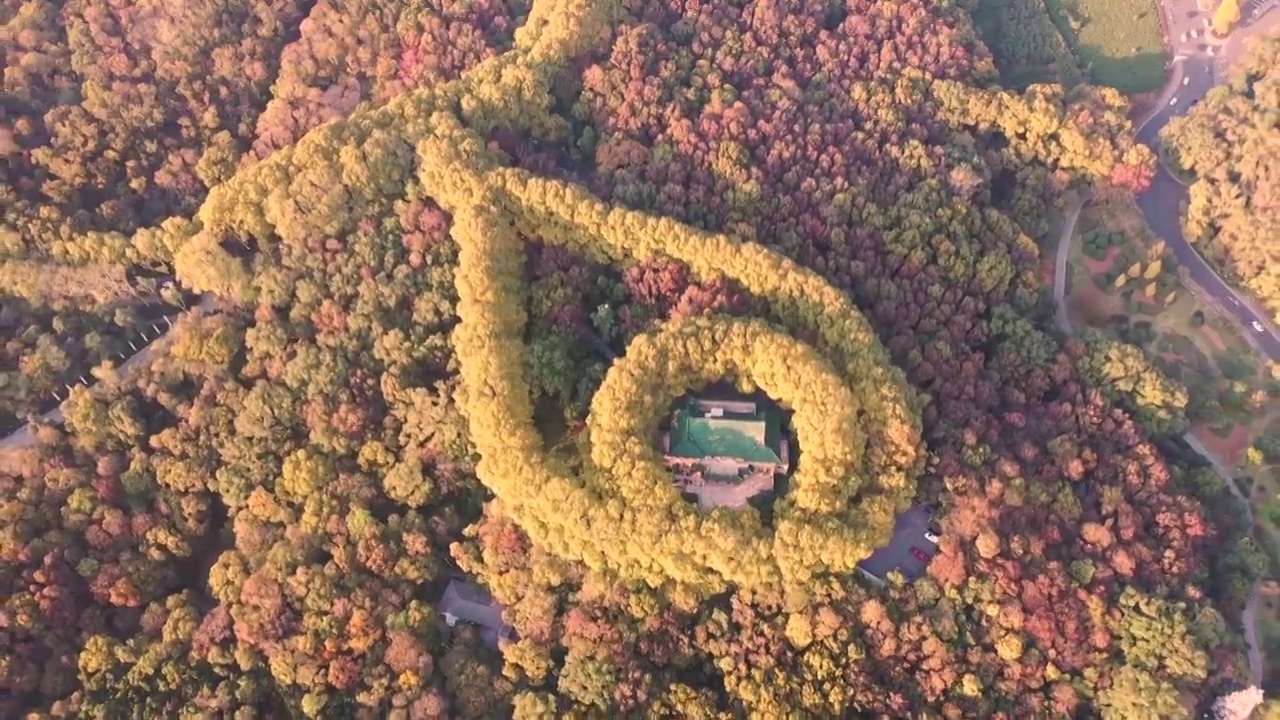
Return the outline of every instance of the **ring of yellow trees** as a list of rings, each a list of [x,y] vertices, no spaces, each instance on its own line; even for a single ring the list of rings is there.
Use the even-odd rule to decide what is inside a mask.
[[[724,378],[736,378],[747,388],[758,388],[779,403],[793,410],[792,426],[803,452],[785,503],[809,513],[836,514],[862,483],[858,475],[866,441],[858,416],[859,404],[833,368],[813,349],[759,321],[718,317],[696,318],[667,325],[656,333],[637,336],[629,345],[625,356],[613,365],[592,400],[587,426],[592,464],[609,475],[608,481],[632,507],[651,505],[665,506],[680,499],[650,439],[674,400],[685,393]]]
[[[673,536],[668,527],[693,527],[694,548],[666,548],[662,554],[697,553],[700,545],[724,545],[736,549],[732,555],[709,553],[700,559],[723,576],[730,576],[746,557],[775,563],[785,578],[793,569],[805,574],[820,567],[846,570],[869,553],[868,538],[876,536],[858,529],[888,530],[882,523],[893,516],[886,512],[879,527],[869,529],[867,519],[847,512],[847,502],[859,492],[866,437],[858,416],[860,404],[831,366],[815,350],[759,321],[714,317],[679,322],[633,339],[624,358],[612,366],[592,401],[588,427],[590,462],[585,476],[600,494],[617,495],[626,503],[625,526],[637,535],[633,541],[648,549],[692,539]],[[773,533],[761,527],[755,514],[727,509],[713,511],[727,516],[710,521],[681,498],[651,439],[674,398],[723,378],[736,378],[793,410],[792,426],[803,451],[788,494],[776,502]],[[718,536],[699,543],[696,539],[715,532]]]
[[[890,536],[895,513],[910,503],[923,455],[914,396],[863,317],[845,295],[811,271],[762,246],[605,204],[577,186],[488,163],[479,138],[456,122],[441,118],[433,135],[419,144],[420,180],[431,195],[454,214],[452,232],[459,245],[457,351],[464,388],[462,403],[479,456],[478,477],[503,501],[505,510],[544,548],[627,580],[678,587],[699,594],[718,592],[730,584],[751,589],[798,592],[819,572],[847,572]],[[767,302],[780,325],[816,338],[814,349],[758,320],[704,319],[680,323],[634,340],[594,398],[582,466],[575,470],[547,453],[533,421],[533,408],[524,374],[523,235],[616,264],[666,257],[682,263],[699,279],[727,276]],[[802,452],[792,491],[775,505],[773,529],[765,528],[755,512],[720,509],[704,514],[683,501],[657,456],[652,432],[673,398],[723,376],[746,380],[793,409]]]

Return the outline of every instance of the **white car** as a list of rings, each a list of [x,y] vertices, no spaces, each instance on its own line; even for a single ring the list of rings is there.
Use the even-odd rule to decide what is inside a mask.
[[[939,535],[935,533],[931,530],[926,530],[924,533],[924,538],[935,545],[939,544],[940,539]]]
[[[1169,105],[1170,106],[1175,106],[1177,103],[1178,99],[1175,97],[1170,100]]]
[[[1182,85],[1185,86],[1189,85],[1190,79],[1189,77],[1184,77],[1182,81]]]
[[[1258,321],[1254,320],[1251,324],[1252,328],[1259,333],[1263,333],[1264,329],[1263,325]]]

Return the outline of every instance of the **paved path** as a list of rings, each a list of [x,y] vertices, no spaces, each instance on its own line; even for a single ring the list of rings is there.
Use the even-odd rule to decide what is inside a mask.
[[[1057,321],[1061,329],[1069,335],[1074,333],[1066,309],[1065,296],[1065,281],[1071,244],[1074,230],[1082,205],[1080,201],[1074,201],[1067,211],[1056,255],[1054,293]],[[1248,651],[1248,657],[1253,684],[1260,685],[1262,680],[1263,660],[1256,632],[1257,620],[1256,608],[1259,584],[1255,584],[1242,612],[1241,621]],[[1243,504],[1249,529],[1253,530],[1253,515],[1250,501],[1233,481],[1233,473],[1190,431],[1181,436],[1191,449],[1204,458],[1219,475],[1226,486]]]
[[[1071,329],[1065,301],[1066,276],[1069,266],[1069,255],[1074,228],[1084,204],[1082,200],[1074,199],[1068,209],[1066,214],[1057,249],[1053,287],[1058,325],[1066,332],[1070,333]]]
[[[1280,12],[1254,14],[1252,6],[1247,12],[1245,24],[1232,33],[1217,58],[1207,56],[1191,43],[1178,45],[1181,32],[1201,21],[1187,16],[1194,11],[1195,1],[1169,0],[1162,4],[1162,11],[1169,22],[1169,43],[1176,53],[1172,76],[1155,109],[1139,126],[1138,139],[1158,153],[1160,132],[1172,118],[1183,114],[1223,80],[1220,60],[1231,59],[1242,55],[1250,39],[1280,26]],[[1181,223],[1182,208],[1189,191],[1160,164],[1150,188],[1137,198],[1137,203],[1154,233],[1161,238],[1190,275],[1191,279],[1230,314],[1271,361],[1280,362],[1280,335],[1271,324],[1267,313],[1254,305],[1251,300],[1224,281],[1183,235]],[[1253,328],[1254,321],[1265,327],[1261,334]]]
[[[0,440],[0,458],[10,452],[29,447],[35,443],[35,436],[33,425],[29,423],[21,429]],[[166,330],[119,366],[117,371],[122,375],[127,375],[132,369],[148,362],[160,341],[167,336],[170,330]],[[64,403],[41,416],[42,422],[52,424],[62,424],[65,420],[62,409]],[[209,312],[217,307],[217,302],[213,294],[206,294],[195,309],[201,312]]]

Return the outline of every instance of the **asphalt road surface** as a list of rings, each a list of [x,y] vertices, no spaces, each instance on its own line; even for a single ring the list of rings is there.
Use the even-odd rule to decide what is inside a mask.
[[[1269,324],[1266,314],[1256,309],[1249,300],[1228,285],[1183,236],[1181,224],[1182,207],[1188,196],[1187,189],[1167,172],[1163,166],[1158,166],[1157,173],[1149,190],[1138,197],[1137,202],[1154,233],[1164,241],[1182,267],[1186,268],[1192,280],[1239,321],[1243,329],[1272,361],[1280,362],[1280,337]],[[1214,59],[1201,55],[1181,59],[1182,77],[1187,79],[1187,85],[1176,85],[1176,104],[1169,106],[1167,97],[1160,108],[1139,130],[1138,139],[1158,151],[1160,130],[1174,117],[1183,114],[1215,86]],[[1243,30],[1251,35],[1266,31],[1269,26],[1275,26],[1280,14],[1272,13],[1262,22]],[[1260,323],[1265,330],[1260,333],[1253,328],[1254,321]]]
[[[882,581],[893,570],[898,570],[909,580],[914,580],[925,573],[927,563],[912,556],[910,551],[914,546],[926,553],[930,559],[937,553],[937,548],[923,536],[930,522],[930,514],[921,507],[913,505],[895,518],[895,525],[892,538],[889,544],[877,550],[870,556],[859,563],[859,567]]]

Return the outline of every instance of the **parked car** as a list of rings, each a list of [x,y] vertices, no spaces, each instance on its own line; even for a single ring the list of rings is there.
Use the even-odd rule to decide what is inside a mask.
[[[927,529],[924,533],[924,536],[926,540],[936,545],[940,542],[940,537],[938,533],[931,529]]]
[[[929,555],[922,550],[918,548],[913,546],[910,550],[911,555],[918,560],[928,563],[929,559]]]

